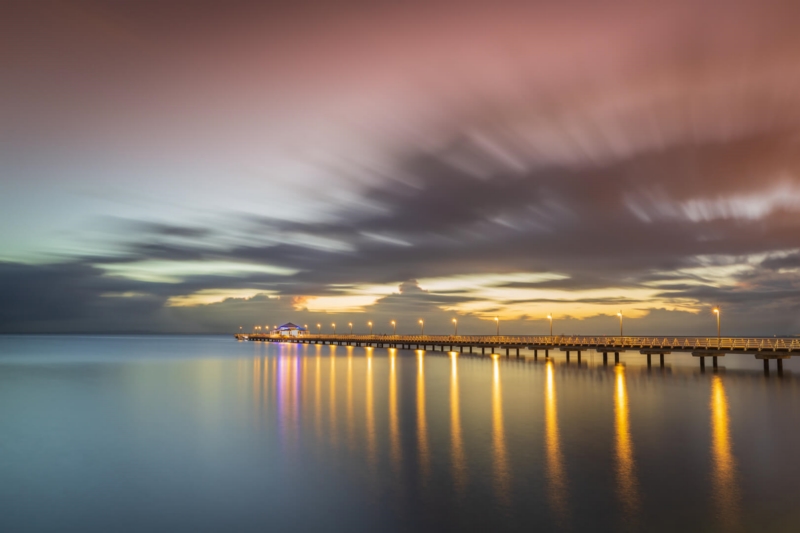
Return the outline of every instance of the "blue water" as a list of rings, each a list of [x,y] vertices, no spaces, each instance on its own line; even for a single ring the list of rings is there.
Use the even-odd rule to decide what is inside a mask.
[[[604,366],[600,354],[584,353],[580,366],[559,353],[552,361],[433,352],[238,342],[228,337],[28,337],[0,336],[0,531],[440,531],[446,529],[568,531],[800,531],[800,392],[796,359],[767,377],[752,356],[730,355],[704,373],[689,355],[668,355],[666,367],[646,367],[644,355],[622,354],[621,364]]]

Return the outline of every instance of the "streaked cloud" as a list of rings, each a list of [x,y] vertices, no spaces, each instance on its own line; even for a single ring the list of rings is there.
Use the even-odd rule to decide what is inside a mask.
[[[296,270],[264,264],[258,264],[228,261],[182,261],[142,260],[142,261],[106,264],[99,262],[95,264],[109,275],[122,277],[135,280],[149,282],[178,283],[193,276],[209,275],[222,276],[237,276],[250,273],[263,273],[284,276],[295,274]]]
[[[388,4],[365,10],[342,4],[327,6],[194,2],[190,8],[178,2],[149,3],[18,4],[5,13],[0,48],[6,49],[0,93],[0,260],[0,331],[220,331],[249,322],[344,322],[372,316],[385,327],[392,318],[411,328],[422,316],[435,332],[457,315],[465,330],[485,331],[496,314],[507,328],[531,331],[552,311],[565,327],[603,330],[619,309],[643,330],[701,331],[710,305],[725,306],[726,323],[767,333],[800,330],[800,217],[800,96],[798,6],[780,1],[678,2],[632,7],[628,2],[577,2]]]

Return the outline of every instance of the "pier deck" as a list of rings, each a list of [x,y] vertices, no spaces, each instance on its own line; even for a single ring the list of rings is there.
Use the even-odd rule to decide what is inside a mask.
[[[730,354],[752,355],[764,362],[764,369],[768,370],[770,360],[775,359],[780,371],[783,359],[800,355],[800,338],[788,337],[776,338],[709,337],[561,336],[513,336],[437,335],[347,335],[310,334],[295,337],[265,334],[235,334],[238,340],[372,347],[381,348],[412,349],[469,352],[480,349],[483,355],[488,348],[490,354],[504,352],[507,357],[513,349],[517,357],[520,349],[534,350],[534,357],[538,357],[538,351],[545,351],[545,357],[549,357],[551,349],[565,352],[568,361],[571,353],[575,351],[580,361],[581,352],[591,350],[602,353],[606,362],[608,353],[613,353],[617,362],[620,352],[635,351],[647,356],[648,365],[652,355],[659,355],[662,367],[664,363],[664,356],[676,352],[688,352],[699,359],[701,367],[705,368],[705,357],[712,357],[716,368],[716,358]]]

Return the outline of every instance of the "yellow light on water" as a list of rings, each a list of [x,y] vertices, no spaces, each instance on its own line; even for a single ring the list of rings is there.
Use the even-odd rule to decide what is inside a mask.
[[[615,368],[615,424],[617,476],[618,497],[623,505],[627,520],[632,523],[637,520],[639,508],[639,500],[638,485],[633,454],[633,445],[630,433],[628,400],[626,382],[625,367],[618,364]]]

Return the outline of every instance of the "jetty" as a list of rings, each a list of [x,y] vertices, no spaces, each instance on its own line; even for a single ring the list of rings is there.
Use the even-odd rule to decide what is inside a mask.
[[[769,364],[772,359],[776,361],[778,372],[782,371],[784,359],[800,355],[800,338],[792,337],[693,337],[579,336],[518,336],[432,335],[384,335],[308,334],[293,336],[265,333],[235,334],[236,339],[243,341],[332,345],[458,352],[489,354],[502,354],[519,357],[521,349],[533,350],[533,358],[538,358],[540,352],[548,359],[553,351],[564,353],[568,362],[574,353],[580,363],[582,352],[591,350],[602,354],[604,365],[608,360],[609,353],[613,355],[615,363],[619,362],[620,353],[630,352],[646,356],[648,366],[652,365],[652,356],[658,356],[660,366],[664,366],[665,357],[675,352],[689,353],[698,359],[701,369],[705,368],[706,358],[711,358],[713,367],[717,367],[719,357],[735,354],[750,355],[763,362],[765,372],[769,372]]]

